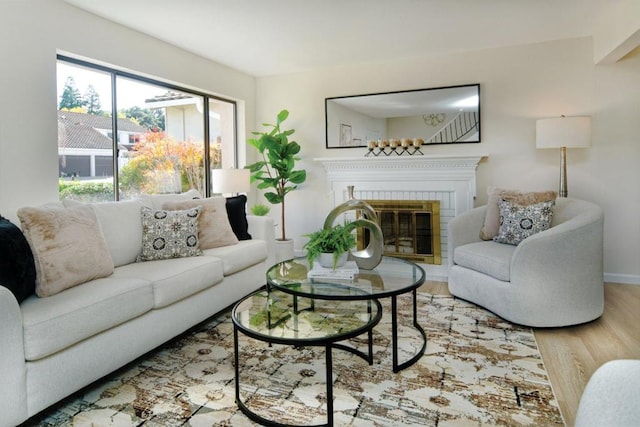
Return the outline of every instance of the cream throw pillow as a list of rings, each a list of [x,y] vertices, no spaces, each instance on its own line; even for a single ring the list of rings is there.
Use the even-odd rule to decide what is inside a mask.
[[[500,225],[500,213],[498,203],[501,200],[515,203],[522,206],[526,206],[547,201],[555,200],[557,197],[557,191],[521,192],[517,190],[511,190],[489,186],[487,190],[488,198],[488,202],[484,224],[480,231],[480,238],[483,240],[492,240],[498,233]]]
[[[163,209],[172,210],[184,210],[193,208],[198,206],[202,206],[198,224],[200,249],[207,249],[238,244],[238,239],[234,233],[229,221],[226,208],[226,199],[223,197],[213,197],[211,198],[166,202],[162,205]]]
[[[44,207],[27,207],[19,209],[17,213],[24,233],[32,249],[36,268],[36,294],[41,297],[51,296],[64,290],[91,280],[111,275],[114,270],[114,264],[102,230],[93,209],[89,206],[77,206],[72,208]]]

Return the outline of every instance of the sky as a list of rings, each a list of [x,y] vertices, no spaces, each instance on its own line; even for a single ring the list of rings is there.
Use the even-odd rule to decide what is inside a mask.
[[[72,76],[75,81],[76,87],[83,96],[89,85],[93,85],[100,97],[101,109],[107,111],[111,111],[111,83],[109,74],[102,73],[96,70],[90,70],[77,66],[58,61],[57,66],[57,103],[59,103],[60,99],[67,77]],[[167,89],[129,80],[124,78],[118,78],[118,109],[129,108],[136,105],[142,107],[145,99],[165,93]]]

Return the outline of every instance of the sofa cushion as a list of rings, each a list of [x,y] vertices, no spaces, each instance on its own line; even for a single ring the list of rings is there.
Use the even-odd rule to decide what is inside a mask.
[[[141,207],[146,206],[151,208],[152,204],[150,200],[145,201],[137,199],[123,201],[96,203],[88,205],[94,209],[101,226],[115,266],[119,266],[135,262],[141,251],[142,237]],[[71,200],[65,199],[63,204],[67,207],[83,205],[83,203]]]
[[[550,200],[555,200],[557,196],[557,192],[551,190],[547,191],[533,192],[523,192],[516,190],[510,190],[491,186],[487,188],[488,200],[485,219],[483,226],[480,231],[480,238],[484,240],[491,240],[498,234],[500,223],[499,221],[500,215],[498,203],[501,200],[505,200],[519,204],[524,206]]]
[[[205,257],[214,257],[219,258],[223,261],[224,275],[228,276],[239,271],[264,261],[267,257],[267,245],[265,241],[261,240],[244,240],[235,245],[210,249],[202,251]]]
[[[481,242],[476,242],[456,247],[454,251],[454,263],[490,276],[502,281],[510,281],[510,265],[512,256],[517,246],[503,244],[491,241],[483,241]]]
[[[126,265],[116,268],[112,277],[117,278],[124,278],[131,277],[144,279],[151,282],[153,291],[153,308],[159,308],[164,307],[218,283],[223,279],[223,267],[222,262],[219,258],[198,256],[200,257],[179,258],[145,262]]]
[[[247,197],[243,195],[232,197],[228,197],[226,200],[226,207],[229,221],[234,232],[239,240],[248,240],[253,237],[248,232],[248,222],[246,216],[246,207]]]
[[[553,213],[554,200],[539,203],[526,206],[522,206],[502,199],[499,203],[500,213],[500,226],[498,235],[493,238],[495,242],[517,245],[526,238],[532,235],[548,229],[551,225]]]
[[[198,229],[198,222],[201,206],[180,211],[160,210],[153,210],[143,206],[141,210],[142,220],[142,250],[136,261],[138,262],[197,256],[203,254],[199,248]]]
[[[230,224],[227,213],[226,206],[226,199],[222,197],[213,197],[211,198],[165,202],[162,209],[173,210],[181,210],[193,208],[200,206],[202,207],[198,222],[198,226],[200,249],[206,249],[237,244],[238,240]]]
[[[134,278],[118,279],[110,277],[94,280],[47,298],[29,297],[21,305],[23,319],[25,355],[27,360],[36,360],[54,353],[101,332],[148,312],[153,307],[153,294],[149,281]]]
[[[0,285],[7,287],[13,294],[19,304],[27,297],[35,292],[35,285],[36,273],[34,259],[29,245],[21,230],[9,220],[0,216]]]
[[[77,206],[72,208],[28,207],[19,209],[17,213],[25,235],[33,253],[36,269],[36,294],[41,297],[51,296],[63,290],[94,279],[108,276],[113,272],[114,266],[104,235],[95,213],[90,206]]]

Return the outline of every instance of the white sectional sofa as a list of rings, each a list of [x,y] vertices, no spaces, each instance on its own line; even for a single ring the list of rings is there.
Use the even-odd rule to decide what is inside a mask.
[[[74,392],[119,368],[224,309],[242,297],[265,284],[265,270],[273,263],[274,223],[269,217],[247,216],[248,230],[253,238],[228,245],[202,250],[202,255],[142,262],[134,262],[141,247],[140,211],[143,205],[156,210],[170,200],[191,199],[190,195],[148,197],[140,200],[91,205],[102,230],[113,261],[113,272],[105,277],[96,278],[45,297],[31,295],[19,304],[11,291],[0,285],[0,427],[17,425]]]

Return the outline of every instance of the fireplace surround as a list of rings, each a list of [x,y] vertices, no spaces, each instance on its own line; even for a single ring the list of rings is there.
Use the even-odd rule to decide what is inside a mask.
[[[476,192],[476,170],[480,161],[489,156],[481,155],[432,155],[401,157],[334,157],[313,159],[323,165],[326,175],[327,193],[331,209],[349,199],[348,186],[353,185],[355,198],[363,200],[438,201],[440,214],[440,246],[441,260],[440,264],[424,264],[418,261],[423,266],[430,280],[446,280],[448,263],[447,250],[447,229],[449,220],[461,213],[473,209]],[[356,219],[347,217],[347,220]]]

